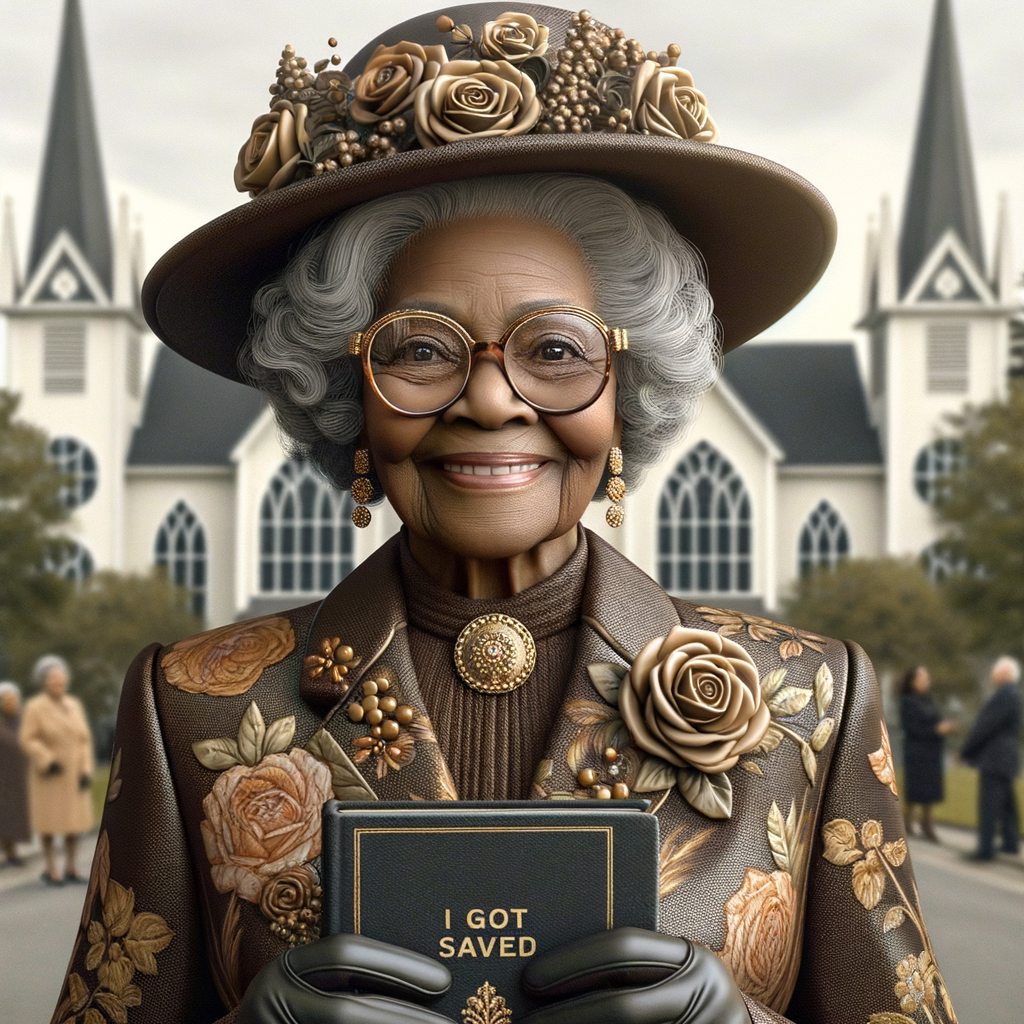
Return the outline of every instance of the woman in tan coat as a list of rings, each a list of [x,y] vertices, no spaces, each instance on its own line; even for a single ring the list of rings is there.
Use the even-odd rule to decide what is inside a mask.
[[[51,884],[60,884],[64,881],[84,881],[75,870],[75,857],[78,835],[93,826],[90,790],[94,768],[92,736],[81,701],[67,693],[71,673],[65,661],[56,655],[48,655],[38,660],[33,670],[33,681],[43,691],[26,703],[19,738],[21,746],[30,759],[29,802],[32,829],[41,835],[46,865],[43,880]],[[65,836],[66,872],[62,877],[57,870],[53,839],[58,833]]]

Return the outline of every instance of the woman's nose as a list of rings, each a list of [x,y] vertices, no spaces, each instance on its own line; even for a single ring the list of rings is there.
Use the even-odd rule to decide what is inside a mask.
[[[537,422],[538,413],[514,392],[497,358],[490,353],[483,353],[476,359],[464,392],[456,402],[445,411],[443,418],[444,423],[453,423],[460,419],[470,420],[482,429],[496,430],[513,421],[528,425]]]

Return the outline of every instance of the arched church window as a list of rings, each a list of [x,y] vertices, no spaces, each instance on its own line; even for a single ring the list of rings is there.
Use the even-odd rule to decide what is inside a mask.
[[[46,569],[72,582],[80,588],[92,574],[95,568],[93,556],[85,546],[76,542],[70,542],[64,549],[58,559],[47,558],[44,564]]]
[[[706,441],[701,441],[679,462],[662,489],[659,505],[659,582],[664,589],[677,593],[699,592],[728,593],[750,592],[752,585],[752,522],[750,498],[743,482],[728,460]]]
[[[916,459],[914,469],[914,486],[919,496],[925,501],[932,504],[946,492],[946,481],[963,467],[963,458],[959,442],[953,438],[939,438],[921,450]]]
[[[339,493],[326,484],[307,462],[293,460],[283,464],[272,479],[260,504],[259,588],[262,593],[327,593],[354,568],[354,528],[351,523],[352,500],[347,492]]]
[[[86,503],[96,491],[98,480],[98,468],[97,461],[92,451],[83,443],[72,437],[58,437],[51,440],[48,447],[48,459],[58,472],[68,478],[60,489],[60,499],[67,509],[74,509]]]
[[[799,566],[801,574],[805,574],[818,566],[833,567],[848,556],[850,548],[848,530],[840,515],[827,500],[822,500],[808,517],[801,531],[799,541]]]
[[[163,521],[157,533],[154,551],[154,563],[167,569],[168,578],[172,583],[189,591],[190,610],[199,617],[205,617],[207,604],[208,554],[204,528],[193,510],[183,501],[178,501]]]

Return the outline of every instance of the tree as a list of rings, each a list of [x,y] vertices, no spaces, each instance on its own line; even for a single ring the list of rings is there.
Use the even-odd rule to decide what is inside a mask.
[[[68,661],[72,671],[74,691],[83,701],[91,718],[95,720],[114,714],[125,673],[138,652],[152,642],[165,644],[201,631],[203,622],[188,610],[186,593],[170,584],[163,572],[155,570],[150,576],[126,575],[109,572],[97,572],[83,587],[47,616],[40,630],[12,642],[12,660],[19,678],[27,677],[36,658],[47,653],[59,654]]]
[[[971,692],[975,684],[965,659],[967,631],[962,619],[949,606],[942,593],[914,562],[889,558],[876,560],[858,559],[846,561],[833,568],[821,567],[801,578],[791,599],[785,603],[786,619],[821,635],[854,640],[864,648],[878,672],[898,674],[915,665],[927,666],[938,690]]]
[[[44,615],[67,599],[71,585],[43,567],[58,564],[69,542],[56,533],[56,529],[67,517],[67,511],[60,499],[60,489],[65,480],[47,460],[46,436],[42,431],[14,419],[20,399],[9,392],[0,390],[0,670],[5,669],[4,656],[12,638],[35,629]]]
[[[937,511],[947,530],[942,546],[950,564],[962,567],[943,582],[951,601],[971,624],[971,645],[980,652],[1024,654],[1024,382],[1013,381],[1007,401],[968,408],[950,420],[960,445],[961,466],[943,482],[938,494]]]

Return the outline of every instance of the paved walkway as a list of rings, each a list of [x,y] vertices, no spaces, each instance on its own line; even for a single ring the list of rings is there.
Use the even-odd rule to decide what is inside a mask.
[[[1024,1019],[1024,995],[1020,993],[1019,979],[1024,957],[1024,860],[1004,857],[994,864],[970,864],[962,856],[974,848],[974,832],[940,827],[941,846],[912,838],[910,847],[923,906],[939,961],[962,1024],[1020,1024]],[[76,884],[53,889],[40,883],[41,864],[37,852],[24,869],[0,871],[0,962],[5,980],[0,987],[0,1021],[4,1024],[44,1024],[49,1020],[65,973],[86,888]],[[86,872],[95,844],[95,835],[83,841],[81,871]]]

